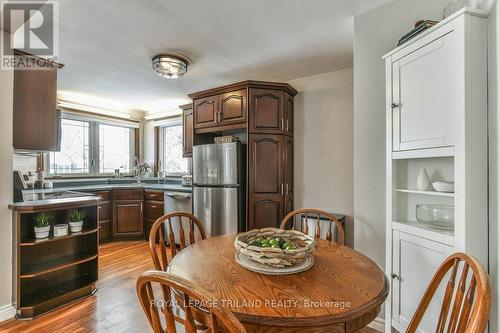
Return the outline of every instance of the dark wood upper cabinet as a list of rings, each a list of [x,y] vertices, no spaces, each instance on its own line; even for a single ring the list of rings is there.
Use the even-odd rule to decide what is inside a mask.
[[[194,129],[216,128],[218,130],[241,128],[246,127],[247,117],[247,93],[246,89],[243,89],[235,91],[206,97],[194,100],[194,107],[193,111],[194,115]]]
[[[284,92],[279,90],[257,89],[250,89],[250,94],[251,98],[250,103],[249,132],[252,133],[268,133],[279,134],[283,133],[285,124],[284,113]]]
[[[57,109],[57,70],[63,66],[58,64],[53,66],[41,68],[38,70],[14,70],[13,127],[13,145],[15,149],[25,150],[48,151],[60,151],[60,145],[61,128],[60,121],[60,113]],[[27,55],[21,55],[17,54],[16,56],[23,57],[30,57]]]
[[[193,135],[193,112],[192,103],[180,106],[183,111],[182,115],[183,127],[183,158],[192,157]]]
[[[35,70],[25,70],[19,69],[14,71],[14,94],[13,143],[14,149],[46,151],[59,151],[61,148],[61,120],[60,113],[57,109],[57,71],[64,66],[56,63],[49,65],[46,61],[36,62],[42,65],[46,64],[48,65]],[[16,57],[37,59],[37,57],[25,54],[15,51]]]
[[[246,123],[247,119],[247,97],[246,88],[241,90],[232,92],[220,95],[219,108],[219,124],[224,125],[240,123]]]
[[[218,125],[218,96],[210,96],[205,98],[199,99],[194,101],[193,113],[194,121],[194,128],[196,129],[209,127],[213,127]]]

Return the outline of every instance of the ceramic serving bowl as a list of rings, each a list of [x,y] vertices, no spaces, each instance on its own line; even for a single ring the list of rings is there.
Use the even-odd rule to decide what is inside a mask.
[[[442,192],[453,193],[454,191],[454,182],[452,181],[438,181],[432,183],[433,188],[438,192]]]

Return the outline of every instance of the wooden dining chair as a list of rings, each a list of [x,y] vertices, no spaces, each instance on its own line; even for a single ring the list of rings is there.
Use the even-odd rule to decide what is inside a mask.
[[[463,253],[455,253],[448,257],[446,260],[439,268],[432,279],[407,329],[407,333],[415,333],[436,291],[447,273],[451,270],[451,274],[446,286],[436,330],[436,333],[448,332],[449,333],[481,333],[485,331],[487,325],[492,302],[492,294],[490,281],[487,273],[481,263],[474,258]],[[455,282],[459,274],[460,276],[458,283]],[[460,265],[462,268],[461,273],[458,273]]]
[[[181,250],[190,244],[196,243],[196,230],[198,231],[202,239],[206,239],[206,234],[202,223],[192,214],[185,212],[173,212],[163,216],[156,220],[151,229],[149,237],[149,245],[154,265],[156,270],[166,271],[168,264],[167,251],[170,251],[171,258],[175,256],[177,252],[176,241],[178,241]],[[184,227],[183,218],[184,222],[188,222],[188,237],[189,243],[188,245],[185,232],[187,231]],[[180,231],[176,234],[174,229]]]
[[[196,322],[193,315],[193,307],[203,304],[210,314],[210,321],[208,327],[202,327],[207,332],[216,333],[220,332],[241,333],[247,332],[244,327],[232,313],[219,306],[216,301],[205,292],[196,287],[181,277],[161,271],[146,271],[138,279],[136,285],[137,294],[143,310],[152,328],[155,333],[177,333],[175,324],[176,320],[172,307],[171,293],[166,293],[167,297],[160,299],[156,299],[154,291],[158,285],[163,289],[173,290],[182,295],[182,300],[179,304],[185,314],[182,324],[186,333],[195,333],[200,327]]]
[[[306,234],[309,234],[309,222],[311,218],[315,223],[314,235],[316,239],[321,239],[321,221],[328,221],[328,229],[326,233],[326,240],[333,241],[333,233],[332,224],[336,225],[337,229],[337,238],[336,243],[344,245],[344,230],[341,222],[333,215],[320,209],[308,208],[301,208],[293,211],[286,215],[281,224],[279,229],[285,229],[289,228],[300,231]]]

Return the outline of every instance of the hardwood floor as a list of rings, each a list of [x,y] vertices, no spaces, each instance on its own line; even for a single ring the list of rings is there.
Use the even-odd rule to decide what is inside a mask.
[[[51,333],[106,332],[119,333],[124,332],[131,333],[135,332],[139,333],[152,332],[137,300],[135,289],[136,277],[142,272],[153,268],[153,264],[150,256],[147,241],[129,241],[127,242],[113,242],[100,246],[99,277],[97,293],[93,296],[35,319],[26,321],[20,321],[13,319],[0,323],[0,332],[5,333],[19,332],[26,333]],[[365,327],[360,333],[373,333],[378,331]]]

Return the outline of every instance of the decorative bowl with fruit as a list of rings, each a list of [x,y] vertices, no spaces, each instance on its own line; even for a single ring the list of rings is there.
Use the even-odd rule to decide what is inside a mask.
[[[265,228],[252,230],[238,235],[235,240],[235,247],[237,251],[237,256],[242,256],[264,265],[277,268],[302,264],[307,259],[311,259],[312,254],[316,247],[316,242],[314,238],[300,232],[293,230],[285,230],[273,228]]]

